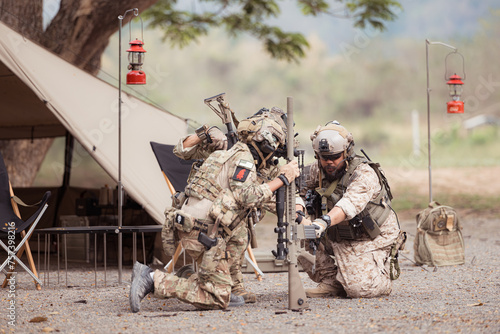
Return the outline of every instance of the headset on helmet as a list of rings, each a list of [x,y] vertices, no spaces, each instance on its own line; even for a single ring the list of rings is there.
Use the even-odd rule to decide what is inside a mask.
[[[312,147],[317,157],[329,155],[335,155],[345,151],[345,158],[350,156],[354,143],[352,134],[345,128],[336,121],[325,123],[325,126],[319,126],[310,137],[312,141]]]

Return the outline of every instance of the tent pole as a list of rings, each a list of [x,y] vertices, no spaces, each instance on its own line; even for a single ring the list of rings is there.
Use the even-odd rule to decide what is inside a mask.
[[[74,138],[70,132],[66,132],[65,140],[64,171],[62,185],[57,193],[57,197],[55,205],[54,213],[53,226],[57,226],[59,214],[60,205],[64,197],[65,193],[69,186],[72,166],[72,160],[74,148]]]

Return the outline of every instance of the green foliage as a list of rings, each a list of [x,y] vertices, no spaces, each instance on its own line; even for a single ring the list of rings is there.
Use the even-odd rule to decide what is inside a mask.
[[[396,1],[388,0],[390,1],[382,0],[346,0],[346,6],[353,15],[355,20],[355,26],[364,29],[368,25],[380,30],[384,30],[384,21],[393,21],[396,17],[395,12],[390,9],[394,7],[402,9],[401,5]]]
[[[321,0],[299,0],[298,3],[302,13],[305,15],[319,16],[317,15],[328,11],[330,5],[326,2]]]
[[[305,49],[310,48],[307,40],[302,34],[282,31],[279,27],[269,25],[265,20],[280,16],[280,7],[277,1],[252,0],[242,1],[214,0],[199,0],[200,4],[207,3],[203,10],[197,11],[189,11],[177,9],[177,1],[169,0],[160,0],[143,14],[148,19],[152,28],[159,28],[163,30],[163,40],[168,40],[174,46],[182,48],[195,41],[201,36],[206,35],[210,29],[221,27],[232,37],[247,33],[261,41],[269,54],[274,58],[291,62],[297,62],[305,57]],[[391,7],[401,7],[397,1],[391,0],[339,0],[339,2],[345,2],[346,8],[352,13],[355,26],[363,28],[370,26],[379,30],[384,30],[384,21],[392,21],[396,17]],[[297,0],[298,5],[304,15],[317,16],[321,14],[329,14],[330,5],[326,1],[320,0]]]

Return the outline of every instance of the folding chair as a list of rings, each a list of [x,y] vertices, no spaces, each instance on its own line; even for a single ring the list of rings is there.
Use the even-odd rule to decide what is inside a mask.
[[[173,154],[173,150],[174,146],[170,145],[153,142],[150,142],[151,146],[171,193],[173,194],[178,190],[182,190],[186,187],[191,167],[196,160],[183,160]],[[245,253],[246,260],[253,266],[256,276],[259,281],[262,280],[263,273],[258,267],[257,263],[250,245],[249,245]],[[179,244],[170,262],[165,267],[167,272],[171,273],[179,257],[184,251],[180,243]]]
[[[173,154],[173,150],[174,146],[170,145],[153,142],[150,142],[151,146],[159,165],[163,175],[171,193],[175,194],[177,189],[183,190],[187,184],[187,179],[188,179],[192,164],[195,160],[183,160]],[[179,257],[183,254],[184,250],[180,244],[179,244],[170,262],[165,266],[165,270],[170,273],[172,272]]]
[[[38,209],[29,219],[25,221],[21,219],[19,211],[11,185],[9,181],[6,167],[2,155],[0,155],[0,232],[7,234],[6,244],[0,239],[0,245],[8,254],[7,258],[0,267],[0,271],[4,272],[7,266],[6,278],[2,287],[6,286],[7,280],[14,271],[17,264],[20,264],[24,269],[35,280],[36,288],[41,289],[41,282],[38,277],[31,252],[28,242],[35,228],[48,206],[47,202],[52,192],[47,191],[40,202],[34,205],[38,205]],[[29,267],[24,264],[20,259],[23,254],[25,250],[29,263]],[[16,245],[16,239],[22,239]],[[20,204],[25,205],[22,201],[18,200]]]

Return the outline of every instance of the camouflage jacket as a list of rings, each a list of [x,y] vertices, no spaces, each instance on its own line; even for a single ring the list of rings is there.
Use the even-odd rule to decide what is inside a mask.
[[[186,137],[182,137],[174,148],[173,153],[180,158],[185,160],[198,159],[207,159],[214,150],[209,149],[208,145],[198,144],[194,146],[187,148],[186,149],[183,145],[184,140],[189,136],[184,136]],[[279,174],[279,166],[270,166],[256,171],[257,180],[259,184],[266,183],[276,178]],[[263,215],[265,211],[276,212],[276,204],[273,197],[267,201],[263,202],[259,207],[262,212],[261,214]],[[192,171],[190,178],[195,174],[195,171]],[[252,158],[247,161],[253,161],[253,156]]]
[[[349,179],[344,178],[339,182],[344,182],[345,190],[342,196],[335,204],[331,198],[328,198],[327,203],[328,211],[336,206],[342,209],[346,216],[346,221],[350,220],[364,210],[368,203],[376,198],[379,194],[382,188],[380,184],[378,176],[371,166],[365,163],[362,163],[358,165]],[[363,252],[391,245],[400,231],[395,213],[391,212],[380,228],[382,233],[376,238],[372,240],[367,236],[359,240],[353,241],[345,241],[355,247],[357,252],[363,253]],[[305,202],[305,195],[309,189],[313,190],[319,187],[327,189],[334,180],[329,180],[326,176],[318,160],[304,167],[303,178],[303,186],[299,194]],[[315,219],[318,215],[311,215],[311,220]],[[320,186],[320,172],[322,183]]]

